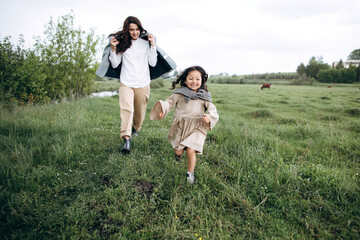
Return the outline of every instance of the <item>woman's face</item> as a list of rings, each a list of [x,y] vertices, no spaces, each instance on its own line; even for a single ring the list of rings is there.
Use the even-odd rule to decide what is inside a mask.
[[[140,34],[140,30],[136,24],[134,23],[130,23],[129,26],[129,33],[131,37],[132,40],[137,40],[139,38]]]
[[[188,88],[195,92],[201,87],[202,80],[201,73],[199,71],[195,70],[189,72],[186,78],[185,83]]]

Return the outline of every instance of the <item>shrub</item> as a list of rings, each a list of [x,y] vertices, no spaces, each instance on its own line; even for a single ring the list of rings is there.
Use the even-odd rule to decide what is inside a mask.
[[[10,41],[11,37],[5,37],[0,43],[0,79],[1,77],[0,89],[1,93],[0,100],[4,102],[12,101],[21,104],[27,103],[48,102],[49,100],[45,86],[45,77],[41,70],[42,66],[39,55],[38,57],[34,50],[29,50],[23,49],[24,40],[20,37],[18,45],[14,46]]]
[[[80,29],[75,29],[73,25],[74,16],[71,13],[60,18],[56,25],[51,18],[45,33],[45,39],[37,38],[33,49],[24,49],[23,45],[24,41],[21,36],[17,47],[10,43],[10,37],[5,37],[0,43],[0,76],[1,80],[0,87],[0,101],[12,101],[20,104],[29,103],[46,102],[66,98],[70,99],[76,97],[91,94],[94,82],[94,71],[96,47],[100,40],[95,34],[92,29],[87,35]]]
[[[313,78],[307,77],[305,73],[301,75],[302,76],[295,80],[294,80],[289,83],[291,85],[312,85],[315,81],[315,79]]]
[[[335,69],[336,68],[324,69],[320,70],[318,74],[317,73],[317,78],[320,82],[329,83],[351,83],[356,81],[357,79],[357,70],[354,66],[349,68],[345,68]]]
[[[164,80],[162,78],[159,78],[155,79],[150,82],[150,86],[152,89],[156,89],[159,88],[164,87]]]

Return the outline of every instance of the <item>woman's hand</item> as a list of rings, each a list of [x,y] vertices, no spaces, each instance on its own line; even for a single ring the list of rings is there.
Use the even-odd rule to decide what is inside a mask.
[[[150,42],[151,46],[155,47],[155,43],[154,36],[151,34],[149,34],[148,37],[148,41]]]
[[[208,115],[204,114],[203,115],[202,122],[207,123],[205,124],[209,124],[210,123],[210,119]]]
[[[114,53],[116,49],[116,45],[120,44],[119,43],[119,42],[115,37],[113,38],[112,38],[110,42],[111,46],[111,49]]]

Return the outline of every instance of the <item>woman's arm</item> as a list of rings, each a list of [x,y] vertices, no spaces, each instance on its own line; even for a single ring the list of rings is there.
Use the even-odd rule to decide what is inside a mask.
[[[151,34],[148,35],[148,40],[151,46],[150,45],[149,51],[149,55],[148,62],[149,60],[149,65],[153,67],[156,65],[157,61],[157,52],[156,48],[155,39],[153,35]]]
[[[121,62],[121,54],[116,54],[116,46],[119,42],[116,38],[112,38],[110,41],[111,47],[109,58],[109,62],[110,61],[113,68],[116,68]]]

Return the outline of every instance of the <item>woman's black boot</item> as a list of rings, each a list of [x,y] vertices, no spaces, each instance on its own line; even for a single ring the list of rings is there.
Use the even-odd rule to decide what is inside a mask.
[[[122,153],[126,154],[130,153],[131,141],[130,137],[129,139],[125,139],[124,137],[124,145],[122,149],[121,148]]]

